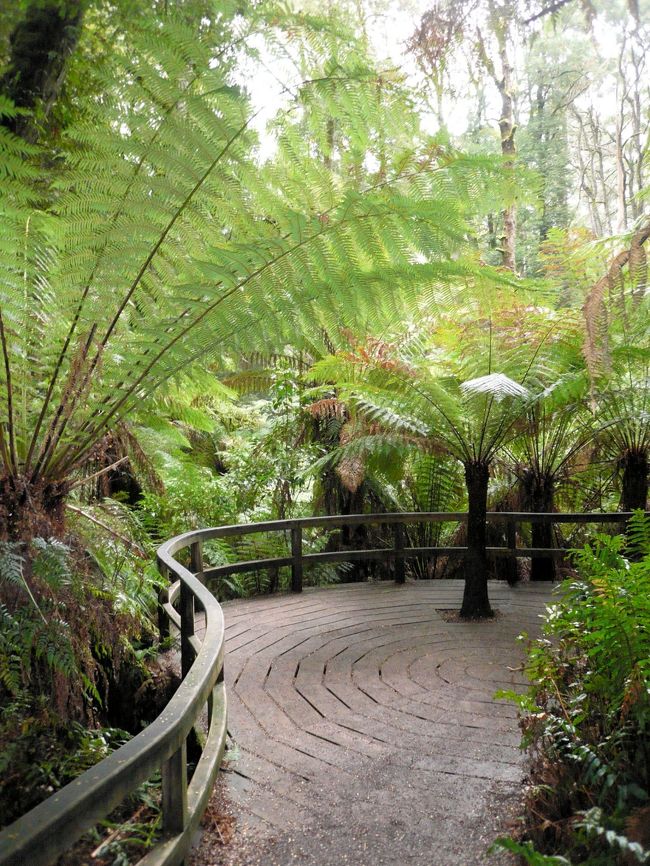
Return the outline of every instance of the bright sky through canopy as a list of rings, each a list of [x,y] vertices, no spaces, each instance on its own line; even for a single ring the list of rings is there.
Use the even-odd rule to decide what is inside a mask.
[[[432,0],[389,0],[385,4],[369,3],[362,0],[358,5],[366,14],[364,25],[380,64],[399,69],[414,84],[422,84],[423,74],[407,44],[419,24],[421,17],[432,5]],[[250,92],[255,110],[259,112],[255,124],[261,139],[260,156],[263,160],[269,157],[275,149],[273,137],[268,133],[267,125],[280,109],[290,102],[292,91],[301,79],[290,63],[280,64],[277,58],[269,59],[261,38],[259,42],[260,62],[254,69],[248,64],[242,71],[242,81]],[[466,132],[475,101],[475,95],[471,94],[466,64],[456,58],[453,76],[457,91],[452,101],[447,97],[445,124],[451,135],[459,136]],[[593,22],[592,39],[598,47],[598,56],[610,59],[616,58],[617,48],[615,31],[598,16]],[[487,100],[488,118],[497,127],[499,112],[499,96],[488,87]],[[421,115],[422,128],[427,132],[434,133],[438,130],[438,122],[432,110],[423,104]],[[588,94],[590,100],[606,105],[613,97],[613,92],[592,92]],[[308,3],[309,11],[327,12],[328,2]],[[514,45],[516,55],[521,53],[522,45]],[[295,2],[296,9],[301,10],[305,4]],[[474,13],[477,25],[479,16]]]

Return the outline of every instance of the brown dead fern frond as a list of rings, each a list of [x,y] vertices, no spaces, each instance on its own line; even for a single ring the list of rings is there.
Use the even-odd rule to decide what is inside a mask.
[[[401,375],[412,375],[413,371],[409,364],[398,357],[398,348],[396,344],[372,337],[368,337],[365,343],[355,345],[352,351],[343,353],[343,358],[347,361],[363,368],[381,369],[389,373],[397,373]]]
[[[642,242],[636,234],[630,246],[629,265],[629,270],[632,296],[637,303],[643,298],[648,284],[648,272],[647,255]]]
[[[308,410],[311,416],[319,420],[330,420],[334,419],[343,422],[347,421],[348,415],[346,406],[344,402],[335,397],[326,398],[316,401],[309,406]]]
[[[617,288],[620,293],[624,267],[629,266],[633,297],[638,298],[645,292],[647,281],[647,259],[643,246],[650,236],[650,219],[647,219],[635,233],[628,248],[617,254],[611,262],[607,271],[588,291],[583,308],[586,331],[583,352],[587,365],[592,377],[608,367],[607,325],[607,312],[605,304],[606,293],[614,294]]]
[[[365,467],[363,459],[360,455],[343,457],[336,467],[336,473],[339,477],[344,487],[352,493],[356,493],[363,482],[365,478]]]

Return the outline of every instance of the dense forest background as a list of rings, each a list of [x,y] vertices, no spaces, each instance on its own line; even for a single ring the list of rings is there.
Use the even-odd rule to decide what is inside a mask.
[[[18,0],[0,15],[0,603],[1,793],[7,822],[97,759],[155,714],[174,676],[156,667],[154,549],[161,540],[194,527],[317,514],[470,510],[468,524],[408,527],[409,544],[467,543],[465,614],[491,615],[484,577],[557,578],[555,560],[538,558],[497,573],[484,548],[506,540],[486,535],[484,510],[627,510],[647,508],[650,449],[648,289],[650,93],[650,5],[642,0],[482,0],[273,2]],[[263,535],[206,547],[211,565],[283,552],[290,540]],[[286,570],[235,575],[212,588],[221,599],[287,587]],[[385,530],[358,528],[309,536],[308,550],[389,545]],[[524,532],[531,547],[580,546],[585,529],[567,524],[561,537],[540,524]],[[389,576],[389,569],[360,565],[312,569],[313,583]],[[459,576],[458,566],[441,558],[413,560],[412,578]]]

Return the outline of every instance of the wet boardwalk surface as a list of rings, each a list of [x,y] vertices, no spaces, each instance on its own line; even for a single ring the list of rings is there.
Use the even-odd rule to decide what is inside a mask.
[[[500,830],[519,793],[523,770],[515,708],[492,697],[497,689],[524,689],[522,645],[515,640],[520,631],[535,632],[550,591],[548,586],[491,584],[490,598],[500,618],[484,623],[446,622],[439,611],[459,608],[463,588],[460,580],[395,584],[351,584],[307,591],[301,595],[253,599],[224,605],[227,630],[226,676],[232,744],[222,777],[238,823],[234,844],[210,855],[210,833],[206,834],[195,863],[270,864],[308,864],[314,866],[413,864],[419,866],[469,866],[484,862],[486,848]]]

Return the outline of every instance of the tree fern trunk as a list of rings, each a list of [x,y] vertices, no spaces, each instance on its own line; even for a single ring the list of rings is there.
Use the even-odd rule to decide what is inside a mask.
[[[47,117],[62,87],[66,61],[76,47],[81,31],[84,8],[81,0],[69,0],[65,3],[51,0],[44,2],[33,2],[28,6],[24,17],[16,26],[11,36],[11,54],[6,72],[0,80],[0,90],[19,107],[30,111],[41,105],[43,117]],[[0,121],[14,132],[29,141],[34,142],[38,135],[37,125],[30,116],[19,115]]]
[[[486,522],[489,464],[482,461],[472,461],[465,464],[465,477],[468,495],[467,550],[464,560],[465,584],[461,616],[471,618],[481,618],[494,616],[488,597],[487,574],[486,533]]]
[[[554,508],[554,480],[552,476],[546,473],[535,472],[532,468],[525,474],[522,482],[524,509],[533,513],[551,513]],[[556,564],[553,558],[538,556],[533,556],[531,560],[531,571],[530,578],[534,581],[550,581],[556,579]],[[533,523],[531,531],[531,547],[536,548],[553,548],[553,532],[551,524]]]
[[[648,484],[649,468],[648,453],[643,449],[629,449],[621,460],[621,466],[623,470],[622,481],[622,507],[624,511],[631,511],[637,509],[645,509],[648,496]]]
[[[38,479],[34,483],[22,476],[12,477],[0,477],[0,541],[25,542],[35,537],[63,537],[65,525],[64,516],[64,503],[69,490],[69,484],[65,482],[48,482]]]

